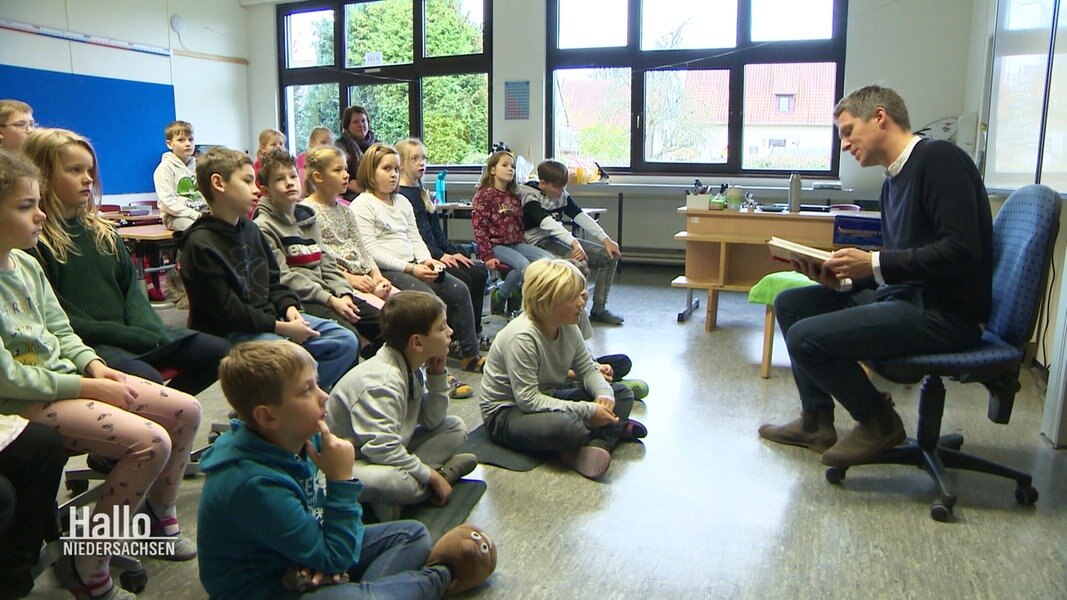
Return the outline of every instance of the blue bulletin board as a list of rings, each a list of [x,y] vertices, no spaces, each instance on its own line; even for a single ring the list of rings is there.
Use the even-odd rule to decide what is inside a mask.
[[[100,161],[101,181],[105,195],[154,192],[152,174],[166,148],[163,130],[175,117],[174,86],[0,65],[0,98],[21,100],[31,105],[39,126],[71,129],[90,139]]]

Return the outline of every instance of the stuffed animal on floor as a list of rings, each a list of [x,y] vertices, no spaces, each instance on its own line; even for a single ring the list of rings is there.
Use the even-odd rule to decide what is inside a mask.
[[[451,583],[446,592],[447,596],[455,595],[475,587],[486,581],[495,569],[497,560],[497,551],[495,545],[489,536],[478,527],[468,524],[464,524],[454,528],[442,536],[432,548],[427,560],[427,566],[442,564],[449,566],[452,570],[453,576]]]

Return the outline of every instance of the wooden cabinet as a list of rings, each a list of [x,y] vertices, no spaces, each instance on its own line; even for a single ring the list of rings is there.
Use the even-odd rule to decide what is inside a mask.
[[[675,239],[685,242],[685,274],[674,279],[671,286],[689,289],[687,308],[677,316],[680,322],[700,304],[692,299],[694,289],[707,289],[706,321],[705,330],[710,331],[716,326],[718,293],[722,291],[747,291],[766,274],[790,269],[788,264],[771,260],[766,242],[773,235],[810,246],[828,249],[832,247],[834,216],[828,213],[756,213],[725,210],[721,211],[695,210],[682,207],[677,210],[685,219],[685,230],[676,234]]]

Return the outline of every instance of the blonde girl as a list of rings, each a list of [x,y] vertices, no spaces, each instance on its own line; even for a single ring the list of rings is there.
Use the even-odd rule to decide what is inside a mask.
[[[472,200],[472,225],[479,258],[491,269],[508,270],[503,282],[491,292],[491,308],[494,313],[508,312],[505,308],[509,300],[514,299],[522,287],[524,271],[532,261],[553,256],[549,252],[525,242],[522,204],[515,178],[515,157],[508,151],[497,151],[490,156],[476,192]]]
[[[98,216],[96,201],[100,193],[96,154],[87,139],[73,132],[60,129],[41,129],[29,135],[21,151],[41,170],[44,191],[41,205],[47,216],[37,246],[33,250],[69,319],[75,333],[112,367],[120,371],[162,384],[164,379],[159,370],[166,367],[178,370],[169,387],[195,395],[216,381],[217,365],[230,346],[221,338],[183,328],[166,326],[146,299],[129,253],[111,224]],[[84,176],[93,180],[87,196],[76,186],[66,185],[65,166],[76,157],[88,167]]]
[[[396,148],[399,155],[400,167],[399,193],[409,201],[412,207],[420,235],[433,258],[445,264],[447,273],[461,280],[468,287],[475,317],[476,334],[481,335],[481,319],[488,272],[486,265],[469,259],[461,248],[447,239],[432,201],[422,182],[427,160],[425,147],[420,140],[411,138],[399,142]]]
[[[112,515],[112,509],[125,505],[148,512],[155,536],[174,536],[175,552],[169,559],[186,560],[195,557],[195,544],[181,535],[175,508],[178,491],[200,419],[200,406],[193,396],[111,369],[74,333],[37,260],[19,248],[33,247],[46,222],[40,207],[41,197],[79,197],[86,206],[92,206],[99,186],[94,156],[79,144],[55,149],[56,171],[34,183],[21,178],[17,191],[2,183],[10,174],[0,170],[0,325],[0,367],[5,375],[0,381],[0,413],[16,414],[59,432],[69,452],[88,452],[116,460],[116,465],[104,481],[93,515]],[[136,597],[114,585],[108,571],[110,555],[66,556],[56,564],[56,576],[78,598],[100,597],[130,599]]]
[[[319,126],[312,129],[309,135],[307,150],[299,154],[296,159],[296,166],[300,180],[304,181],[306,177],[306,157],[307,153],[321,146],[331,146],[335,143],[333,133],[326,127]],[[313,190],[304,189],[305,196]]]
[[[261,131],[258,138],[259,144],[254,165],[254,170],[258,173],[262,160],[267,154],[276,149],[284,149],[286,145],[286,137],[283,133],[276,129],[269,128]]]
[[[353,201],[351,208],[355,215],[360,238],[385,277],[401,290],[411,289],[435,294],[446,303],[448,322],[455,332],[459,345],[458,352],[462,369],[473,372],[481,372],[485,360],[480,355],[470,292],[460,280],[446,272],[446,265],[432,257],[420,235],[411,204],[396,192],[399,183],[400,165],[398,153],[392,147],[376,144],[369,147],[360,162],[356,183],[365,191]]]
[[[336,146],[322,146],[307,152],[305,186],[314,189],[303,202],[316,210],[324,247],[335,257],[346,278],[357,292],[357,297],[377,309],[381,308],[385,299],[397,291],[382,274],[359,236],[355,216],[346,204],[342,204],[338,198],[346,188],[349,177],[346,168],[347,157]]]

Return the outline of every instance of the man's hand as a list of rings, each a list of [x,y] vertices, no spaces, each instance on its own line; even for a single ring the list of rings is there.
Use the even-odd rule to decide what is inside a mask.
[[[359,311],[351,297],[346,295],[341,297],[331,297],[328,301],[329,307],[337,314],[348,321],[354,323],[359,320]]]
[[[833,273],[823,265],[808,261],[797,261],[790,261],[793,269],[805,275],[810,279],[832,289],[838,289],[839,284],[837,278]]]
[[[603,246],[610,256],[617,258],[621,258],[622,255],[620,246],[613,240],[609,238],[605,238],[602,242]]]
[[[308,456],[312,461],[324,474],[328,480],[339,481],[346,481],[352,478],[352,470],[354,463],[355,452],[352,444],[347,440],[333,435],[324,421],[320,419],[318,423],[321,434],[321,451],[317,451],[311,441],[307,440],[305,444]]]
[[[447,502],[452,492],[452,486],[441,474],[434,470],[431,473],[430,478],[427,484],[430,490],[430,503],[436,506],[442,506]]]
[[[618,423],[619,419],[612,411],[599,402],[600,398],[596,404],[596,412],[587,419],[587,423],[592,427],[597,428],[612,425]]]
[[[856,248],[845,248],[833,252],[830,258],[824,264],[824,268],[833,272],[837,279],[851,278],[855,280],[872,275],[873,271],[872,253]]]
[[[572,251],[571,256],[574,260],[583,261],[587,260],[587,256],[579,241],[576,238],[571,244]]]

